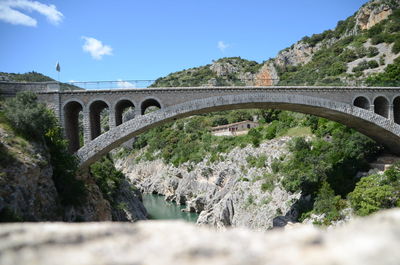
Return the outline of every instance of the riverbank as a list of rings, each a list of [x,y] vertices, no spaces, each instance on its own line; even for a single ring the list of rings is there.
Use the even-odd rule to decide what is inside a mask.
[[[199,214],[185,211],[184,212],[185,206],[176,204],[175,202],[166,201],[164,196],[155,194],[144,193],[142,196],[143,204],[147,211],[149,220],[182,220],[194,223],[197,221]]]

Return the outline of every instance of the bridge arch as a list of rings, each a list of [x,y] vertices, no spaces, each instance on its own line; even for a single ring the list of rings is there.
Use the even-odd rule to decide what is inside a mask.
[[[82,101],[78,99],[70,99],[63,104],[62,109],[63,125],[65,133],[66,138],[69,140],[68,151],[72,153],[76,152],[80,147],[80,138],[79,117],[79,113],[82,112],[83,114],[84,106]]]
[[[394,116],[393,114],[394,121],[395,123],[400,124],[400,95],[396,96],[393,100],[393,112]]]
[[[353,105],[355,106],[366,110],[370,110],[370,102],[368,98],[364,96],[357,96],[353,101]]]
[[[173,120],[193,115],[217,111],[250,108],[270,108],[294,111],[323,117],[343,124],[355,129],[364,134],[387,146],[393,153],[400,154],[400,143],[399,139],[400,131],[400,126],[389,120],[371,111],[367,110],[345,103],[330,100],[307,96],[295,95],[288,93],[277,94],[261,93],[251,93],[253,94],[232,95],[213,97],[197,100],[187,102],[173,106],[167,107],[155,112],[141,116],[122,124],[105,133],[78,150],[77,155],[80,160],[80,167],[85,168],[105,154],[129,139],[152,128]]]
[[[114,108],[115,122],[115,126],[117,126],[123,123],[123,115],[126,110],[131,107],[131,108],[135,108],[135,105],[133,101],[127,98],[121,98],[115,103]]]
[[[106,109],[110,110],[110,105],[106,100],[99,98],[95,98],[97,99],[94,99],[88,103],[89,118],[90,134],[90,139],[92,140],[96,138],[100,135],[101,135],[101,112]]]
[[[148,97],[144,99],[143,99],[141,103],[140,102],[141,115],[144,115],[146,111],[149,107],[159,107],[157,108],[162,109],[163,107],[161,101],[155,97]]]
[[[374,111],[375,113],[384,117],[387,118],[389,117],[389,101],[387,97],[382,95],[380,95],[375,97],[373,102],[374,104]]]

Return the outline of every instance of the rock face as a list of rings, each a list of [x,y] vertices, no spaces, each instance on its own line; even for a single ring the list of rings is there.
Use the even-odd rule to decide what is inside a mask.
[[[13,213],[14,217],[29,221],[62,220],[62,214],[59,213],[60,206],[57,193],[52,177],[52,168],[48,163],[47,153],[41,145],[29,143],[0,127],[0,137],[2,148],[1,152],[5,154],[8,153],[10,157],[7,162],[1,167],[0,182],[0,212],[8,211]],[[14,139],[14,141],[9,141],[9,139]]]
[[[219,231],[206,227],[197,227],[192,224],[180,222],[163,222],[151,221],[132,224],[112,223],[68,224],[63,223],[23,224],[8,224],[0,226],[0,263],[4,265],[13,264],[38,264],[42,265],[67,264],[136,264],[169,265],[190,264],[225,265],[240,264],[309,265],[339,264],[354,265],[396,265],[400,259],[400,209],[396,209],[379,213],[371,217],[355,220],[348,224],[328,231],[305,225],[294,226],[289,229],[278,229],[266,232],[259,232],[238,228]]]
[[[376,0],[368,3],[361,8],[357,13],[355,18],[356,20],[356,26],[355,24],[356,29],[365,30],[369,29],[380,22],[385,19],[391,14],[392,14],[392,10],[389,4],[384,0]]]
[[[134,222],[140,220],[146,220],[148,215],[146,210],[142,202],[141,194],[138,190],[134,189],[132,185],[125,179],[120,185],[118,193],[115,199],[116,205],[112,210],[112,221],[121,221]]]
[[[46,149],[43,145],[33,142],[29,142],[15,135],[11,130],[7,130],[0,123],[0,146],[1,150],[0,181],[0,216],[5,219],[1,221],[16,221],[17,219],[25,221],[100,221],[111,220],[111,209],[109,204],[103,197],[98,187],[92,178],[84,175],[79,177],[83,180],[88,191],[88,195],[83,205],[64,207],[61,203],[52,177],[53,173],[50,163],[49,155]]]
[[[290,221],[296,218],[296,212],[291,210],[292,204],[298,200],[301,194],[291,194],[287,192],[278,184],[279,180],[268,180],[273,176],[265,176],[265,171],[270,172],[272,162],[287,152],[285,147],[289,137],[278,138],[263,143],[257,148],[250,146],[243,148],[235,148],[229,153],[221,155],[220,161],[211,162],[209,156],[197,164],[187,163],[177,168],[166,164],[160,160],[135,162],[135,155],[116,162],[116,167],[122,171],[142,192],[164,194],[167,199],[175,201],[179,204],[186,204],[186,210],[201,213],[197,223],[211,224],[217,227],[236,226],[242,226],[257,229],[267,229],[273,227],[273,220],[279,216],[285,220]],[[248,163],[249,157],[261,160],[261,164],[253,166]],[[261,187],[267,181],[273,183],[269,189],[263,191]]]

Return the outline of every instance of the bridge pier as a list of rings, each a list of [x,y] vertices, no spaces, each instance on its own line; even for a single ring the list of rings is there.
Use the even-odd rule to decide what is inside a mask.
[[[86,107],[85,110],[83,112],[83,127],[84,141],[84,145],[85,145],[91,141],[91,133],[90,118],[90,114],[88,109]]]
[[[394,121],[394,109],[393,104],[391,104],[389,105],[388,118],[389,120]]]
[[[114,109],[109,109],[109,126],[110,130],[116,127],[117,126],[116,121],[116,114]]]

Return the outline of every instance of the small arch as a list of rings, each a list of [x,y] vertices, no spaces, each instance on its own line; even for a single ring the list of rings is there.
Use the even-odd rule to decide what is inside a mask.
[[[393,101],[393,107],[394,121],[395,123],[400,124],[400,96],[397,96]]]
[[[374,103],[374,112],[379,115],[384,116],[382,117],[388,118],[389,110],[389,102],[387,98],[383,96],[379,96],[375,98]]]
[[[370,104],[369,100],[365,97],[364,96],[360,96],[358,97],[353,101],[353,105],[360,108],[368,110],[370,109]]]
[[[120,99],[115,105],[115,109],[114,107],[115,113],[115,125],[117,126],[130,119],[133,118],[133,115],[124,115],[124,113],[130,109],[131,107],[131,109],[135,108],[135,106],[133,102],[127,99]]]
[[[109,130],[109,115],[109,106],[105,101],[99,100],[95,100],[89,105],[89,109],[90,129],[90,136],[91,140],[93,140],[104,132]],[[103,118],[105,121],[101,122]],[[103,127],[102,125],[103,122]]]
[[[146,111],[151,107],[155,107],[159,109],[163,108],[161,106],[161,105],[158,100],[157,100],[153,98],[149,98],[145,100],[141,103],[141,115],[143,115],[147,113]]]
[[[63,108],[64,124],[65,134],[68,141],[68,152],[72,153],[76,152],[83,144],[83,133],[82,120],[83,106],[80,102],[72,100],[64,104]]]

